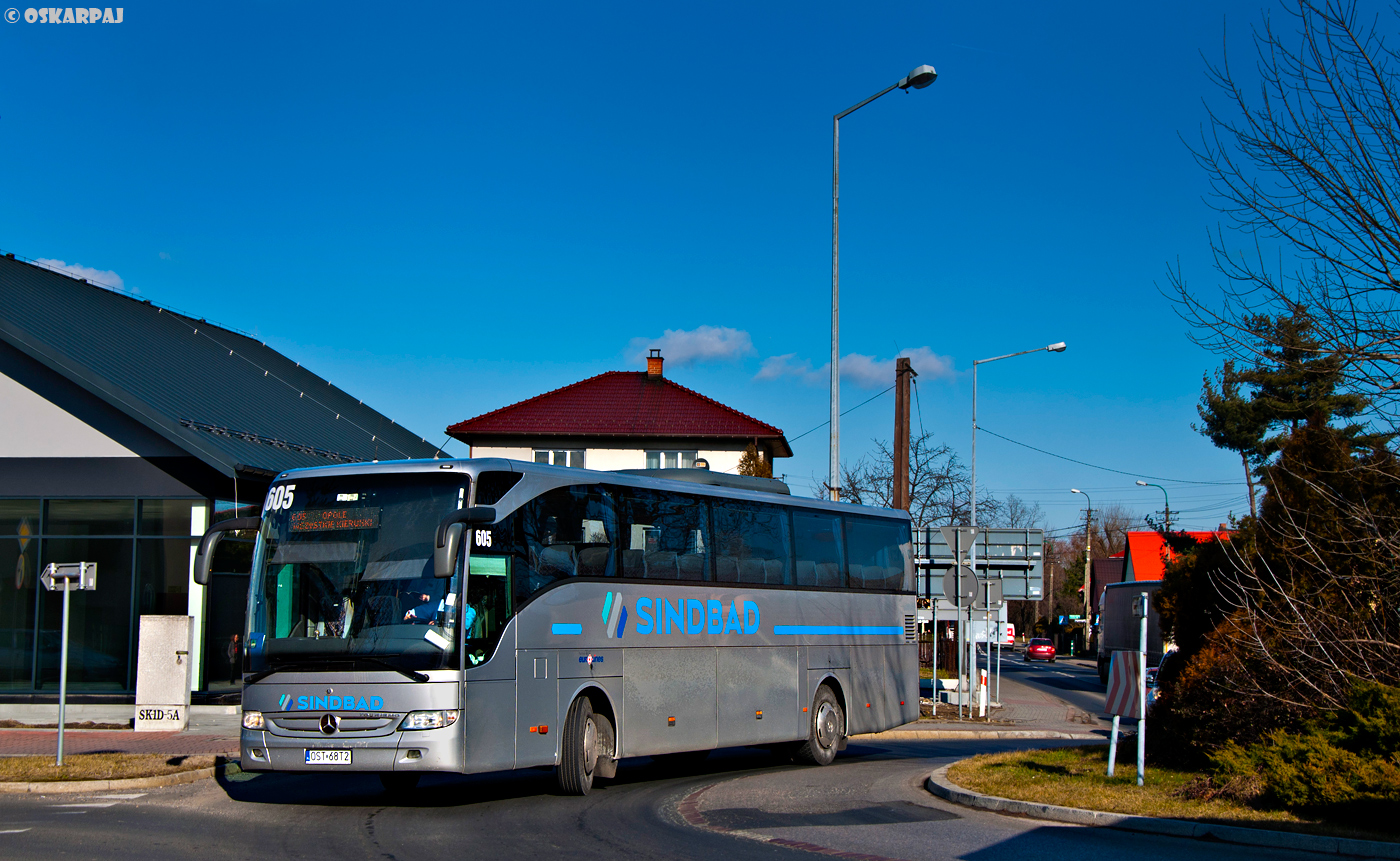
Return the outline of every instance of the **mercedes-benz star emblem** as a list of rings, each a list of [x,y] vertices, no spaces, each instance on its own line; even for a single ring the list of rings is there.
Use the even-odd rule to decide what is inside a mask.
[[[323,734],[332,735],[338,731],[339,723],[339,719],[336,715],[327,713],[321,716],[319,724],[320,729]]]

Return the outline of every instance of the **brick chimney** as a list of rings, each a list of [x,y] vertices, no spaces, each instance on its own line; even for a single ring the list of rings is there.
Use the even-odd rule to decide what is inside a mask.
[[[663,375],[663,359],[659,348],[652,348],[649,352],[647,359],[647,373],[648,379],[657,380],[661,379]]]

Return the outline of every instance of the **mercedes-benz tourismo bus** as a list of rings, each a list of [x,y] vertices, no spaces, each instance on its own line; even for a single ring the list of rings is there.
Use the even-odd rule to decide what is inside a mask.
[[[772,746],[809,762],[828,764],[851,735],[894,727],[918,718],[916,619],[910,522],[907,513],[791,497],[782,482],[685,469],[602,472],[493,459],[362,464],[290,471],[273,481],[261,517],[218,522],[200,544],[195,577],[206,581],[214,545],[228,530],[256,529],[243,666],[241,765],[247,771],[374,772],[392,787],[411,787],[424,772],[470,773],[554,765],[563,791],[585,794],[596,777],[613,777],[618,759],[749,745]]]

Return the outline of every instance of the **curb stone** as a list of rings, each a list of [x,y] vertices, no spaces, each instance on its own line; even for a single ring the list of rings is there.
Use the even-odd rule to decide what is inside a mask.
[[[45,794],[50,793],[88,793],[112,790],[157,788],[191,783],[217,776],[232,776],[242,772],[237,762],[230,762],[225,764],[159,776],[106,780],[47,781],[35,782],[0,782],[0,794],[27,793]]]
[[[929,740],[957,740],[961,739],[976,740],[1028,739],[1033,740],[1059,739],[1104,741],[1104,736],[1095,733],[1046,730],[893,730],[881,732],[852,735],[847,738],[852,742],[890,740],[924,739]]]
[[[1181,820],[1118,814],[994,797],[964,789],[951,782],[946,775],[951,764],[935,770],[926,780],[925,787],[932,794],[954,803],[1000,813],[1018,814],[1034,818],[1089,826],[1108,827],[1137,832],[1208,840],[1280,849],[1290,849],[1326,854],[1393,859],[1400,859],[1400,843],[1342,838]]]

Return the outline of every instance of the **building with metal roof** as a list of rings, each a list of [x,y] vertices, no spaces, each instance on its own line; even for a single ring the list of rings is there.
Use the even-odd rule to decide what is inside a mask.
[[[652,349],[645,372],[608,372],[447,427],[447,434],[471,446],[472,457],[498,457],[603,470],[690,467],[702,458],[713,471],[735,472],[743,451],[752,444],[763,460],[793,455],[783,431],[664,377],[661,351]]]
[[[208,588],[191,582],[192,542],[214,520],[242,505],[260,506],[270,479],[289,468],[362,461],[436,457],[437,447],[252,336],[6,255],[0,257],[0,700],[45,699],[55,691],[57,678],[56,603],[38,587],[37,574],[48,562],[98,561],[98,590],[76,601],[69,678],[75,697],[125,695],[134,688],[136,620],[143,614],[190,614],[198,631],[193,647],[198,687],[232,687],[224,641],[241,628],[248,572],[217,576]]]

